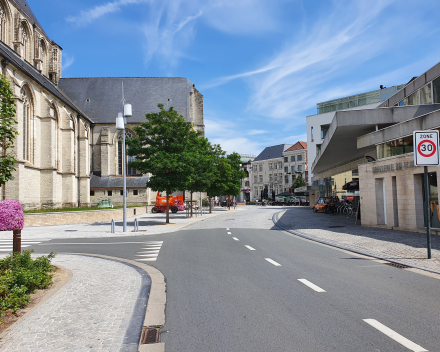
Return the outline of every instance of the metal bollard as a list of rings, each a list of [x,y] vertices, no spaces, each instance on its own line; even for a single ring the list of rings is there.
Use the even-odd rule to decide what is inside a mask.
[[[14,229],[13,232],[13,253],[21,253],[21,229]]]
[[[134,223],[134,232],[139,232],[139,223],[137,218],[135,218]]]
[[[115,233],[115,221],[116,220],[112,219],[111,224],[111,233]]]

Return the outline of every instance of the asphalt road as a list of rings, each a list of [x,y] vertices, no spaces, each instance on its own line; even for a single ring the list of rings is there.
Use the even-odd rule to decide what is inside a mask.
[[[140,236],[117,238],[49,240],[33,248],[39,253],[58,252],[102,254],[129,259],[140,260],[159,269],[164,274],[167,284],[166,324],[162,329],[161,340],[165,342],[167,351],[209,352],[262,351],[380,351],[440,351],[440,303],[438,297],[440,280],[380,263],[298,238],[283,231],[274,230],[221,228],[182,231],[154,236]],[[143,249],[150,241],[163,241],[155,261],[148,261]]]

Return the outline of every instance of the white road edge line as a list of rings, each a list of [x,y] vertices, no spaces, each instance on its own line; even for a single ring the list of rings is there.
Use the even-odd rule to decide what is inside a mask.
[[[316,285],[305,279],[299,279],[297,280],[303,283],[303,284],[316,291],[317,292],[326,292],[326,291]]]
[[[236,241],[239,241],[239,239],[235,237],[232,238]]]
[[[253,251],[257,250],[252,247],[248,245],[245,245],[245,247],[252,251]]]
[[[376,320],[372,319],[364,319],[362,320],[378,330],[397,342],[404,346],[410,350],[416,352],[428,352],[428,350],[427,350],[404,337]]]
[[[265,258],[265,260],[272,264],[276,266],[280,266],[282,265],[273,260],[269,258]]]

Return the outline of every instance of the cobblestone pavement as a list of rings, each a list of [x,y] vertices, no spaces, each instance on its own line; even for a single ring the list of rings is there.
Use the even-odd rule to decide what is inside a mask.
[[[120,351],[122,346],[126,346],[126,333],[130,325],[135,304],[139,294],[142,282],[141,276],[134,268],[118,262],[85,256],[69,255],[57,255],[52,263],[74,271],[73,278],[53,296],[44,303],[0,341],[0,351],[19,352],[30,351],[34,352],[83,351]]]
[[[432,234],[432,259],[427,260],[427,245],[426,234],[369,227],[356,226],[354,218],[337,215],[333,216],[322,213],[314,213],[310,208],[292,207],[293,208],[278,209],[279,213],[274,218],[277,225],[290,232],[315,240],[365,254],[421,268],[440,273],[440,236]]]
[[[227,208],[217,207],[214,208],[212,214],[207,213],[202,216],[194,214],[193,218],[187,218],[184,212],[174,214],[170,213],[170,224],[165,224],[165,218],[166,214],[162,213],[155,214],[149,213],[136,216],[127,219],[127,233],[122,232],[122,221],[116,221],[115,233],[111,233],[111,222],[71,224],[46,226],[25,226],[22,231],[22,239],[42,240],[66,238],[85,238],[116,237],[140,235],[153,235],[172,232],[182,229],[191,224],[215,217],[220,215],[239,212],[246,209],[242,206],[235,209],[227,210]],[[12,239],[12,232],[0,232],[0,239]],[[134,220],[136,217],[139,222],[139,232],[134,232]]]

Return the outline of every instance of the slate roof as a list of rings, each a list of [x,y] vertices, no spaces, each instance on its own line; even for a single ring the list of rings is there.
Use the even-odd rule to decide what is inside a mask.
[[[193,85],[187,78],[155,77],[110,77],[106,78],[98,77],[96,78],[64,78],[59,80],[59,86],[69,97],[75,101],[95,123],[105,123],[114,124],[117,115],[121,110],[122,82],[124,86],[124,92],[126,103],[132,104],[133,112],[133,117],[129,118],[130,123],[146,122],[145,114],[159,111],[157,104],[162,103],[166,109],[172,106],[178,113],[184,117],[186,121],[190,122],[189,109],[189,98]]]
[[[299,141],[292,146],[286,150],[284,151],[287,152],[294,151],[298,150],[307,149],[307,144],[308,143]]]
[[[283,157],[283,153],[284,151],[292,146],[292,144],[281,144],[276,146],[266,147],[253,161],[253,162],[260,161],[268,159],[271,159]]]
[[[31,20],[36,25],[38,26],[40,30],[44,31],[41,25],[33,12],[28,4],[26,0],[11,0],[16,3]]]
[[[110,177],[112,176],[100,177],[92,174],[90,181],[90,189],[123,189],[123,177]],[[145,176],[133,177],[126,177],[126,188],[146,188],[146,184],[149,180],[149,176],[143,175]]]
[[[89,120],[87,116],[70,98],[46,77],[40,73],[37,69],[19,56],[18,56],[16,52],[2,42],[0,40],[0,56],[7,60],[18,70],[19,70],[29,77],[35,82],[44,88],[80,115],[84,117]]]

